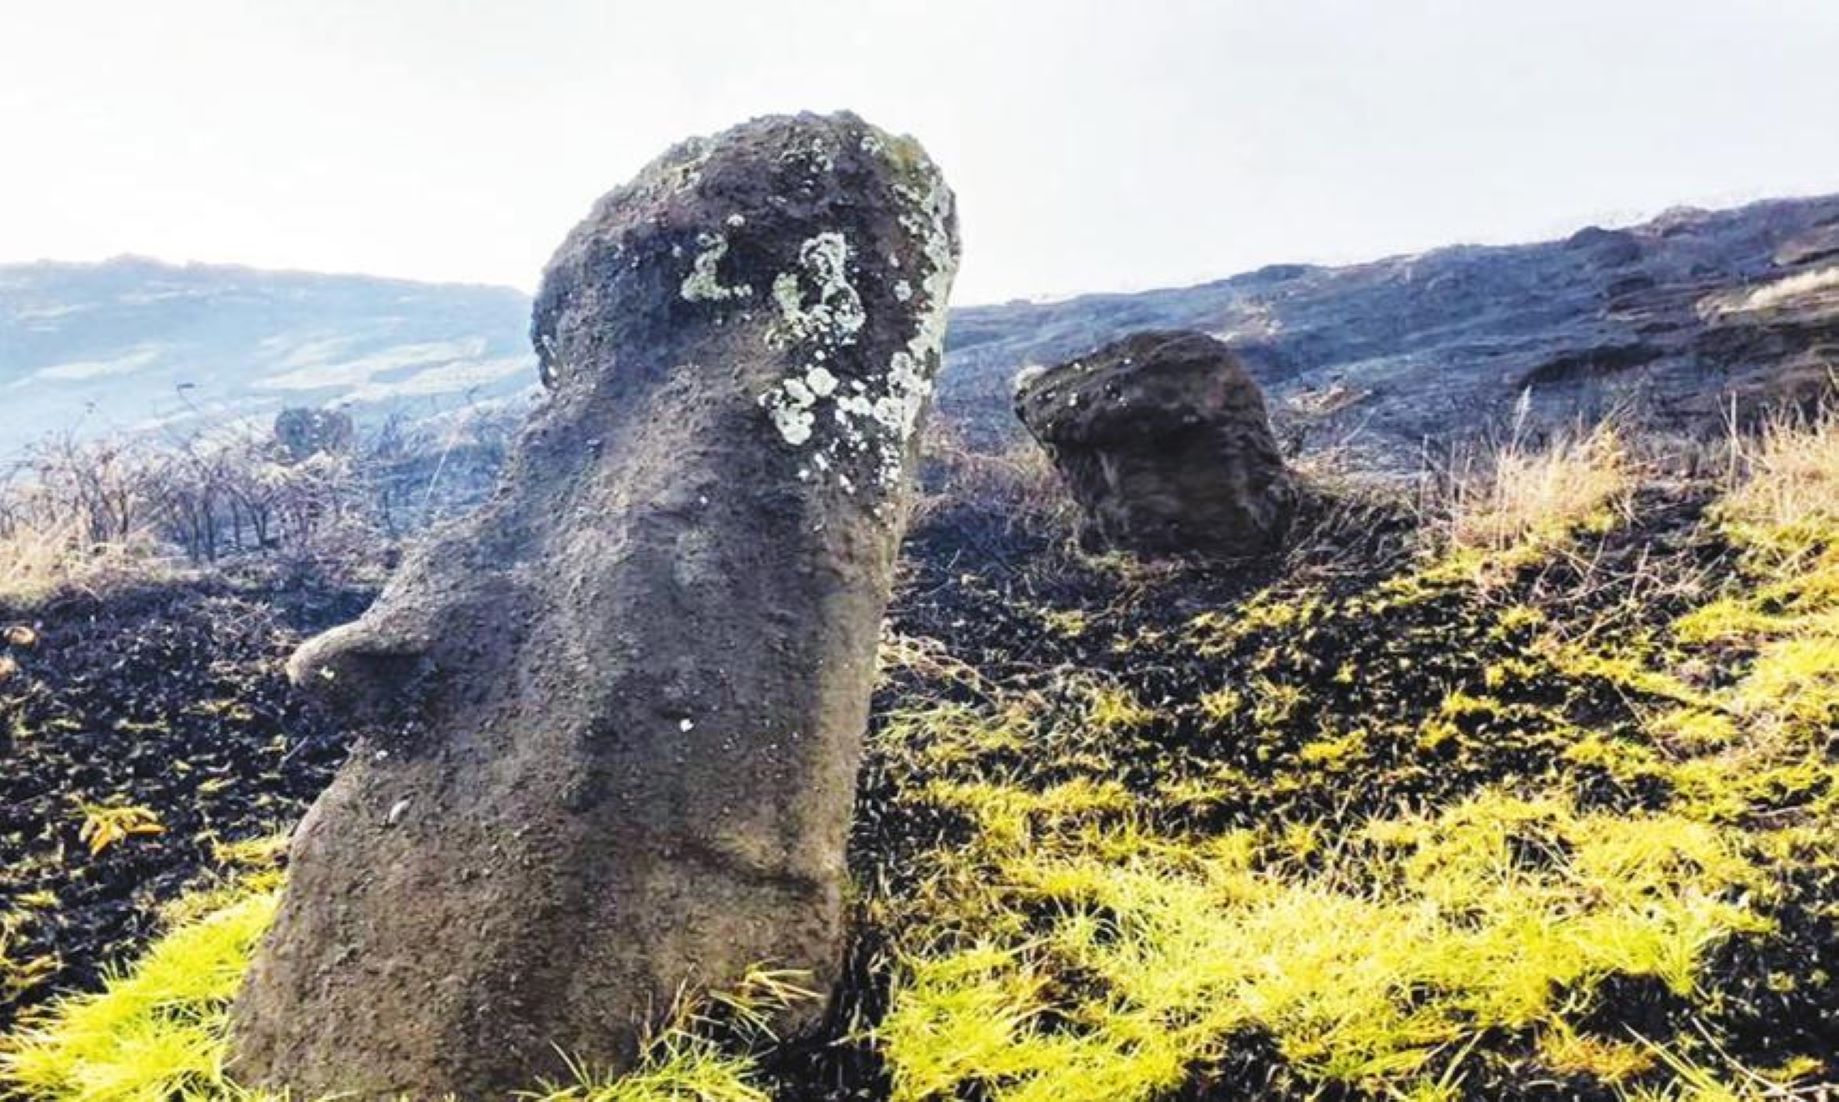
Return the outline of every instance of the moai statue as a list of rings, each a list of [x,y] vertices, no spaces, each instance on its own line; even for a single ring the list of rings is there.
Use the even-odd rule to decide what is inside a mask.
[[[757,964],[804,971],[819,992],[833,986],[841,965],[845,843],[877,645],[905,514],[903,505],[936,372],[958,248],[953,196],[918,144],[842,115],[766,118],[677,146],[597,204],[552,259],[534,308],[533,335],[548,396],[519,441],[493,501],[410,555],[370,613],[303,645],[289,668],[367,734],[296,831],[285,899],[235,1005],[232,1073],[244,1083],[315,1095],[498,1097],[563,1072],[562,1053],[616,1069],[631,1062],[641,1033],[684,987],[721,989]],[[817,1004],[789,1012],[781,1025],[796,1030],[822,1013]]]

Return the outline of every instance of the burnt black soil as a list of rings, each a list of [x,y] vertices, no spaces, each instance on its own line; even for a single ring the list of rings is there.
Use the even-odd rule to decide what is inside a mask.
[[[23,614],[0,608],[0,625],[30,627],[28,644],[7,647],[18,671],[0,685],[0,914],[19,916],[6,955],[13,963],[12,983],[0,984],[0,1035],[21,1011],[40,1004],[59,990],[95,988],[105,967],[128,961],[153,933],[158,905],[175,898],[212,863],[213,845],[254,839],[287,828],[328,780],[345,753],[342,735],[288,686],[280,664],[303,635],[353,617],[368,603],[370,594],[308,585],[282,589],[212,580],[151,587],[101,600],[76,595]],[[134,806],[153,813],[159,831],[128,835],[94,854],[81,837],[87,806]]]
[[[1666,806],[1670,794],[1583,770],[1563,757],[1581,731],[1634,734],[1640,697],[1625,685],[1536,666],[1498,677],[1528,656],[1532,608],[1608,647],[1660,631],[1694,605],[1683,579],[1729,577],[1734,553],[1702,522],[1708,496],[1676,489],[1641,494],[1635,521],[1505,578],[1484,596],[1466,582],[1395,588],[1411,571],[1408,519],[1385,509],[1319,517],[1280,559],[1221,567],[1126,568],[1081,554],[1055,538],[970,507],[933,518],[909,538],[905,578],[890,617],[895,632],[936,641],[1006,693],[1033,693],[1066,713],[1061,729],[1079,727],[1077,686],[1094,674],[1127,688],[1156,715],[1137,732],[1110,735],[1093,780],[1120,780],[1144,798],[1136,813],[1157,816],[1163,829],[1201,833],[1281,821],[1352,824],[1405,807],[1439,807],[1488,787],[1575,788],[1585,806],[1625,812]],[[1839,1053],[1839,948],[1832,871],[1794,873],[1772,912],[1774,936],[1731,940],[1712,952],[1704,983],[1718,998],[1688,1004],[1646,978],[1612,976],[1589,994],[1584,1031],[1626,1043],[1634,1034],[1685,1052],[1766,1067]],[[858,883],[897,895],[912,884],[927,852],[952,848],[968,827],[951,813],[912,799],[916,781],[871,738],[858,807],[851,863]],[[1528,1037],[1499,1035],[1463,1054],[1450,1076],[1466,1099],[1620,1099],[1613,1087],[1540,1068]],[[1372,1098],[1358,1090],[1294,1081],[1266,1037],[1235,1038],[1229,1057],[1197,1071],[1182,1099]],[[879,1098],[881,1069],[867,1046],[836,1045],[781,1053],[781,1098]],[[1286,719],[1209,721],[1195,705],[1205,693],[1265,680],[1300,689],[1304,705]],[[838,1006],[833,1037],[886,1011],[881,932],[863,925],[852,956],[856,975]],[[977,687],[900,669],[878,691],[877,720],[907,705],[945,700],[980,704]],[[1310,612],[1209,645],[1189,625],[1203,612],[1234,622],[1253,592],[1268,585],[1280,604]],[[1256,782],[1210,808],[1160,808],[1158,783],[1174,776],[1208,777],[1224,766]],[[1077,777],[1085,766],[1035,750],[967,764],[969,773],[1011,777],[1042,788]],[[1417,733],[1453,693],[1491,700],[1494,711],[1454,717],[1448,742],[1426,750]],[[1298,766],[1304,743],[1345,729],[1364,736],[1353,756],[1331,771]]]

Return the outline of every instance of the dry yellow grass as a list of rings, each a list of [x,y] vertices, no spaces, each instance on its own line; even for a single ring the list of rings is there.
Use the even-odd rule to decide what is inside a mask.
[[[1839,288],[1839,265],[1800,273],[1766,284],[1749,293],[1741,302],[1739,310],[1758,310],[1767,309],[1795,299],[1831,289]]]
[[[77,543],[74,526],[66,525],[56,528],[42,528],[36,525],[20,524],[8,535],[0,540],[0,602],[31,603],[59,585],[67,575]]]
[[[912,522],[916,525],[953,502],[972,501],[998,506],[1016,521],[1027,524],[1063,525],[1069,522],[1073,505],[1048,454],[1031,440],[1017,440],[998,450],[980,450],[967,442],[959,428],[939,418],[928,426],[924,443],[925,473],[921,481],[926,486],[916,497]]]
[[[119,583],[159,573],[171,567],[171,555],[145,523],[115,525],[107,535],[98,535],[95,515],[86,515],[76,501],[38,487],[0,489],[0,604],[21,608],[30,607],[61,591],[101,591]]]
[[[1635,481],[1635,465],[1615,428],[1605,425],[1584,434],[1559,436],[1540,447],[1528,447],[1516,442],[1503,447],[1474,473],[1455,479],[1448,503],[1447,540],[1457,552],[1503,553],[1550,548],[1579,531],[1607,528],[1625,509]]]
[[[1786,552],[1839,525],[1839,415],[1829,412],[1810,421],[1779,416],[1749,440],[1734,434],[1731,446],[1733,481],[1720,506],[1721,518],[1748,542],[1765,544]]]
[[[0,604],[27,608],[58,592],[68,590],[98,590],[131,577],[140,577],[159,567],[162,557],[151,537],[135,536],[125,543],[91,544],[85,537],[82,526],[73,519],[52,519],[37,522],[19,521],[0,537]]]

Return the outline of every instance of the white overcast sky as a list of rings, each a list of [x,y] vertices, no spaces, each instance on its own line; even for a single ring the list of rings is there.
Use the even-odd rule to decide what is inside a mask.
[[[1499,242],[1555,236],[1590,221],[1631,221],[1676,203],[1721,205],[1769,195],[1839,191],[1839,0],[734,0],[240,0],[0,0],[0,261],[101,258],[115,254],[533,286],[550,251],[591,202],[675,139],[767,112],[847,107],[926,143],[959,193],[967,246],[959,302],[1188,283],[1276,261],[1351,261],[1457,241]]]

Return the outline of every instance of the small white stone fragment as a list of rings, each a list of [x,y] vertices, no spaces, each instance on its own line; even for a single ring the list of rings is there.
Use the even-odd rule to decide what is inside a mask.
[[[694,723],[691,719],[686,717],[679,722],[679,728],[681,732],[688,733],[694,729]]]
[[[411,797],[403,797],[395,802],[389,809],[386,816],[386,825],[393,826],[397,824],[407,811],[411,803]]]

